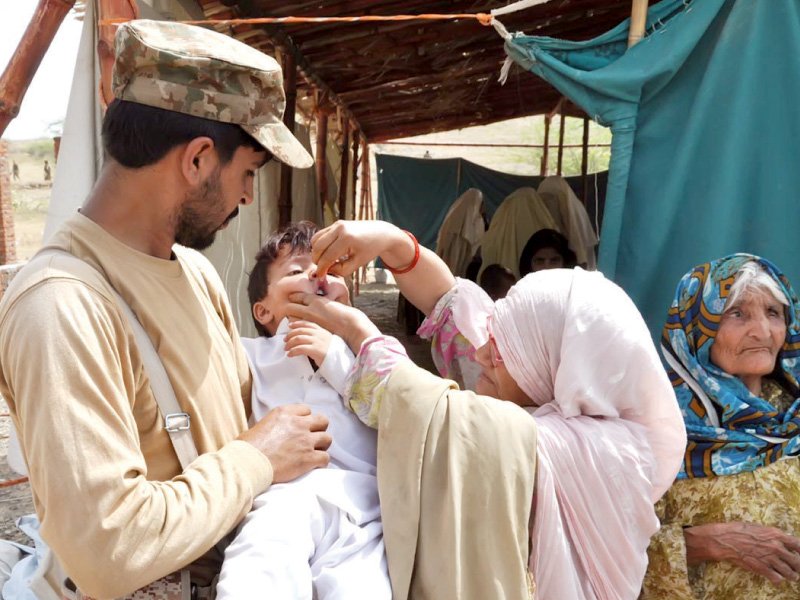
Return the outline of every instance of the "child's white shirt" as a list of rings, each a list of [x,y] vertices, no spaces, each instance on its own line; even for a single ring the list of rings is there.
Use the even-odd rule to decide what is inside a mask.
[[[289,330],[288,322],[285,318],[280,324],[274,337],[242,338],[253,376],[252,401],[252,422],[257,421],[266,415],[268,411],[279,406],[298,403],[308,404],[313,412],[324,414],[330,421],[328,430],[334,441],[329,451],[332,467],[372,475],[376,475],[377,432],[361,423],[355,415],[344,406],[342,399],[346,378],[356,359],[342,339],[334,334],[325,359],[315,372],[309,359],[304,356],[288,357],[284,349],[284,339]]]

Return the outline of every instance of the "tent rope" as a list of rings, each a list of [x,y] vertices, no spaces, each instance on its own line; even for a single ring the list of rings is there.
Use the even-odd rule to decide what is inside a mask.
[[[226,19],[187,20],[173,22],[192,25],[204,25],[227,26],[269,24],[333,23],[380,22],[415,21],[422,20],[441,21],[445,20],[474,19],[486,26],[491,25],[492,15],[487,13],[457,13],[455,14],[384,15],[345,16],[331,17],[261,17]],[[121,18],[101,19],[98,24],[102,26],[111,25],[118,25],[129,21],[131,19]]]
[[[269,24],[333,23],[380,22],[415,21],[422,20],[437,21],[467,19],[477,20],[481,25],[498,27],[495,23],[495,16],[519,11],[531,7],[549,2],[551,0],[520,0],[506,6],[495,9],[487,13],[465,13],[443,14],[435,13],[412,15],[374,15],[352,16],[310,17],[261,17],[226,19],[214,19],[174,21],[180,23],[194,25],[210,25],[227,26]],[[99,26],[110,26],[122,24],[130,20],[125,18],[100,19]]]

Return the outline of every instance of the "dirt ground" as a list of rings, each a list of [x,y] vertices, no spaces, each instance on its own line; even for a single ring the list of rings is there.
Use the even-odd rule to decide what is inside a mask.
[[[430,344],[414,336],[408,336],[403,333],[396,320],[398,291],[395,285],[370,283],[361,286],[361,293],[355,300],[355,305],[369,315],[380,329],[386,334],[395,336],[405,345],[411,358],[418,364],[435,372],[430,353]],[[20,516],[33,512],[29,485],[25,483],[0,488],[0,539],[9,539],[23,543],[29,543],[27,536],[15,528],[15,520]],[[12,480],[20,477],[9,469],[6,462],[8,435],[10,420],[5,402],[0,397],[0,482]]]

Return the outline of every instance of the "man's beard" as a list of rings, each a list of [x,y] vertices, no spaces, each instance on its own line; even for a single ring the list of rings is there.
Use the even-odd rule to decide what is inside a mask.
[[[223,223],[217,222],[218,208],[223,203],[220,172],[217,168],[203,183],[199,189],[188,192],[185,200],[175,218],[175,243],[197,250],[204,250],[213,244],[217,232]],[[238,207],[223,221],[226,223],[238,214]]]

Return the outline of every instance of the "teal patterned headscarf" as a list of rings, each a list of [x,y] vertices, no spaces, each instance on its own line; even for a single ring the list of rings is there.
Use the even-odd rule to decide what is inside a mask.
[[[662,336],[662,351],[669,366],[668,373],[676,394],[686,426],[688,440],[684,463],[678,478],[712,477],[751,471],[787,457],[800,455],[800,400],[795,400],[786,412],[781,412],[765,399],[753,395],[739,378],[725,372],[711,362],[710,353],[731,288],[740,269],[748,262],[756,262],[773,278],[788,300],[786,340],[777,357],[774,377],[788,390],[797,390],[800,376],[800,304],[789,282],[776,266],[767,260],[748,254],[735,254],[695,267],[682,277],[668,313]]]

